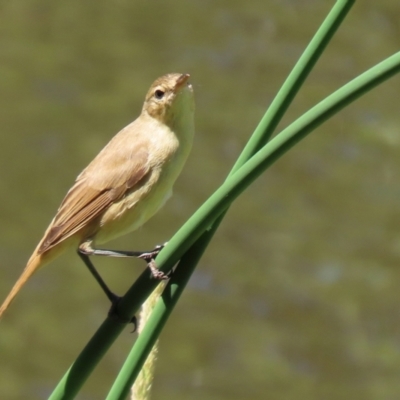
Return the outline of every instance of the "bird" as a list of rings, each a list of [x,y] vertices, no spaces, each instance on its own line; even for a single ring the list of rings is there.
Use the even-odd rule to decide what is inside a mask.
[[[116,134],[84,170],[79,175],[61,203],[54,217],[27,263],[25,268],[0,307],[0,318],[26,282],[38,269],[52,261],[68,248],[75,248],[79,255],[113,304],[119,299],[108,287],[97,272],[88,256],[99,255],[115,257],[138,257],[146,260],[154,276],[162,280],[167,276],[157,269],[154,258],[163,246],[157,246],[153,251],[147,252],[110,250],[97,248],[97,246],[135,230],[141,226],[160,209],[172,194],[172,187],[186,162],[192,146],[194,134],[194,96],[189,74],[171,73],[160,77],[154,81],[147,93],[139,117]]]

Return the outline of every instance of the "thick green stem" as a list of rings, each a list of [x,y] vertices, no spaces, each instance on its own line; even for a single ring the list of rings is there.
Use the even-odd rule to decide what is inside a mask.
[[[192,252],[183,256],[190,247],[243,190],[249,186],[261,173],[300,140],[331,116],[364,93],[385,80],[389,78],[400,70],[400,52],[371,69],[330,96],[296,121],[270,142],[231,176],[179,231],[160,254],[157,260],[158,264],[164,271],[168,270],[181,258],[182,267],[192,257],[197,264],[196,253],[200,257],[204,249],[204,243],[208,243],[204,237],[192,247]],[[107,318],[54,391],[49,399],[73,399],[80,388],[96,365],[125,326],[111,319]],[[126,294],[121,302],[119,310],[121,316],[129,317],[134,314],[145,299],[154,288],[156,284],[150,277],[149,273],[145,271]],[[185,276],[178,285],[176,280],[181,272],[177,271],[171,282],[170,288],[163,296],[164,304],[167,304],[178,297],[184,286],[182,282],[186,282],[190,275]],[[158,334],[170,311],[158,317],[163,321],[148,327]],[[147,349],[151,347],[151,340],[141,344]]]
[[[308,134],[347,105],[377,85],[400,71],[400,52],[391,57],[352,81],[327,98],[301,117],[273,139],[222,185],[177,233],[157,260],[164,269],[168,269],[175,257],[179,257],[201,234],[209,225],[209,221],[218,217],[239,195],[244,190],[263,172],[293,146]],[[162,296],[163,302],[158,302],[152,316],[149,321],[149,331],[143,332],[143,337],[139,338],[127,361],[130,366],[130,378],[134,378],[137,374],[147,351],[151,349],[152,343],[158,336],[172,309],[181,294],[188,279],[209,240],[209,236],[203,235],[194,248],[192,253],[187,252],[183,257],[168,287],[168,297]],[[178,244],[184,247],[179,247],[178,255],[173,251]],[[106,400],[125,398],[121,397],[110,397]],[[182,281],[178,284],[177,280],[180,276]],[[178,271],[184,275],[178,275]]]

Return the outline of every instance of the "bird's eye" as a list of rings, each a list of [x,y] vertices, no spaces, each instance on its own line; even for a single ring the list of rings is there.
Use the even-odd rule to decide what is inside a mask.
[[[154,94],[155,94],[156,99],[160,100],[164,97],[165,93],[163,90],[157,89],[159,90],[156,90]]]

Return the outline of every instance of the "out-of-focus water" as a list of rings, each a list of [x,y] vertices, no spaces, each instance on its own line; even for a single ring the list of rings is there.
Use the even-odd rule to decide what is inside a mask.
[[[262,177],[231,208],[162,335],[153,399],[272,399],[276,400],[321,399],[396,399],[400,397],[400,230],[400,118],[399,107],[400,77],[395,77],[347,108],[287,154]],[[188,163],[175,188],[175,194],[162,211],[138,232],[111,244],[116,248],[147,248],[167,240],[223,180],[270,102],[334,1],[187,1],[175,2],[135,1],[57,2],[46,0],[21,0],[0,3],[0,246],[1,250],[0,298],[6,295],[77,175],[117,131],[138,116],[146,90],[154,78],[169,72],[190,72],[197,100],[195,145]],[[0,323],[0,398],[10,400],[45,399],[105,316],[109,304],[76,255],[67,254],[38,273],[26,287]],[[391,0],[377,2],[366,0],[355,5],[281,124],[281,128],[346,82],[400,48],[400,2]],[[103,399],[136,337],[126,329],[85,386],[79,399]],[[95,260],[101,272],[116,291],[122,294],[143,268],[141,262],[122,260]]]

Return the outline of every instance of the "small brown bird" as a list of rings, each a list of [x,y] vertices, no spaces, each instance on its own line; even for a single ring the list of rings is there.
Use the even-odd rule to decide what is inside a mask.
[[[137,229],[159,210],[172,193],[172,187],[182,168],[191,149],[194,133],[194,97],[188,74],[173,73],[160,77],[151,86],[146,96],[141,114],[137,119],[119,132],[106,146],[78,177],[62,202],[53,220],[29,260],[22,274],[0,308],[0,318],[21,288],[37,269],[51,261],[67,248],[74,247],[112,302],[118,298],[108,288],[100,277],[89,259],[88,255],[101,255],[117,257],[139,257],[148,261],[154,275],[159,278],[164,277],[152,261],[158,250],[146,253],[131,251],[118,251],[95,249],[95,245],[100,244]]]

